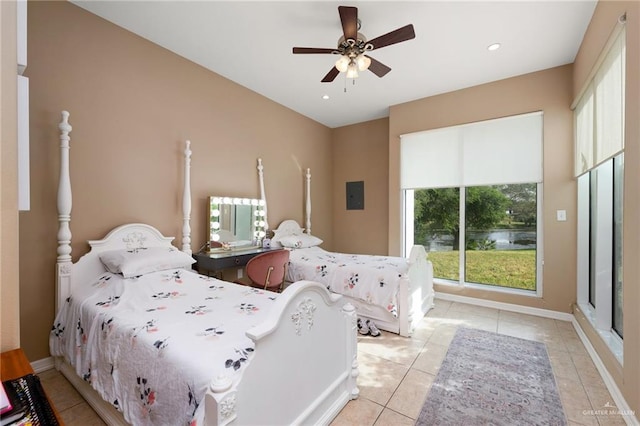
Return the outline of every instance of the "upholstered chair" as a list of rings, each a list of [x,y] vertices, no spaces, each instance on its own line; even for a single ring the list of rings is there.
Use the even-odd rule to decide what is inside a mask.
[[[265,252],[258,255],[249,260],[246,266],[246,272],[248,277],[251,281],[250,286],[278,292],[281,291],[285,280],[286,270],[289,260],[289,251],[285,249]]]

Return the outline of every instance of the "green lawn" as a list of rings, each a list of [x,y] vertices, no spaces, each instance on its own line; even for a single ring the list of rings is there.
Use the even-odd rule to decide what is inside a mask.
[[[489,250],[487,251],[467,251],[466,282],[470,282],[495,285],[520,289],[535,290],[536,276],[536,250]],[[435,277],[459,281],[459,251],[453,251],[441,252],[429,252],[428,257],[433,264]]]

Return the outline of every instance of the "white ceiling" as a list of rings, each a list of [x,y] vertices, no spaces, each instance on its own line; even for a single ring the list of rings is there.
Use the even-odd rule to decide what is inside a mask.
[[[389,106],[484,83],[566,64],[573,62],[595,7],[597,0],[515,1],[371,1],[349,2],[317,1],[110,1],[86,0],[73,3],[285,106],[332,128],[388,116]],[[410,23],[415,27],[416,39],[372,51],[371,56],[393,69],[383,79],[366,70],[355,80],[347,80],[342,73],[331,83],[319,82],[334,65],[336,57],[332,55],[292,55],[293,46],[335,48],[342,31],[338,11],[338,5],[355,6],[362,24],[361,31],[369,40]],[[497,41],[503,45],[499,50],[490,53],[486,46]]]

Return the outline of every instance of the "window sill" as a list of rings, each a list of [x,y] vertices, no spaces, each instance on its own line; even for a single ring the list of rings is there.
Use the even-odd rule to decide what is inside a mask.
[[[459,282],[455,281],[434,278],[434,284],[440,285],[452,288],[465,288],[477,290],[490,291],[500,293],[514,294],[522,296],[541,298],[536,291],[530,290],[517,289],[508,287],[503,287],[494,285],[490,285],[471,283],[460,284]]]
[[[580,303],[578,306],[583,315],[600,337],[620,364],[623,365],[623,341],[613,330],[603,330],[596,327],[595,309],[589,304]]]

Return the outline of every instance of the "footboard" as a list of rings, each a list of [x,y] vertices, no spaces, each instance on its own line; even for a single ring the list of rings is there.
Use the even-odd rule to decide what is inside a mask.
[[[414,245],[411,250],[409,257],[409,268],[407,273],[401,280],[399,290],[399,335],[406,337],[411,335],[415,327],[433,305],[434,296],[433,283],[433,267],[430,261],[427,260],[427,253],[423,246],[419,245]]]
[[[205,398],[206,421],[207,425],[244,424],[328,424],[349,400],[358,397],[356,379],[358,374],[355,308],[340,296],[331,294],[320,284],[307,281],[300,281],[289,286],[277,299],[268,319],[262,324],[248,331],[247,335],[255,341],[255,354],[238,384],[226,383],[223,377],[215,381]]]

